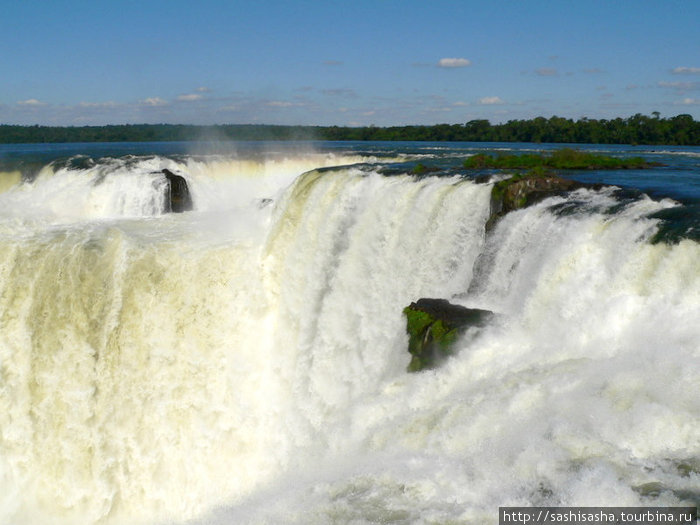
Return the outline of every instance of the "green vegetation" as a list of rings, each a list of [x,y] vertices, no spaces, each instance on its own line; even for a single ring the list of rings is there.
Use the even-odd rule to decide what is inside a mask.
[[[440,171],[440,169],[436,167],[431,166],[427,166],[422,163],[418,163],[412,168],[412,173],[416,175],[425,175],[433,172]]]
[[[498,182],[493,186],[491,194],[491,214],[486,225],[486,231],[490,230],[499,219],[508,212],[526,207],[540,201],[545,198],[578,188],[582,185],[575,181],[557,176],[551,173],[544,172],[539,168],[535,168]]]
[[[647,161],[640,157],[619,158],[601,155],[570,148],[562,148],[547,154],[538,154],[530,153],[518,155],[490,155],[482,153],[469,157],[464,162],[464,167],[468,169],[528,169],[534,174],[544,174],[546,169],[573,170],[602,169],[641,169],[659,165]]]
[[[506,123],[493,125],[487,120],[473,120],[463,124],[440,124],[428,126],[356,127],[320,126],[233,125],[198,126],[188,125],[151,124],[71,127],[0,125],[0,143],[115,142],[182,141],[207,140],[306,140],[363,141],[437,141],[567,143],[643,144],[700,145],[700,122],[695,121],[691,115],[685,114],[661,119],[656,111],[652,117],[638,114],[625,119],[599,120],[583,118],[576,121],[555,116],[548,119],[541,117],[529,120],[511,120]]]
[[[158,142],[248,140],[310,140],[317,139],[316,127],[257,125],[222,125],[208,126],[157,124],[140,124],[136,125],[122,125],[65,127],[0,125],[0,143],[58,143],[81,142]]]
[[[409,336],[409,345],[408,350],[412,357],[407,369],[411,373],[435,367],[457,350],[454,345],[458,338],[470,328],[478,328],[488,322],[494,316],[491,311],[467,308],[449,303],[447,300],[422,298],[402,310],[407,319],[407,332]]]
[[[447,326],[442,319],[436,319],[434,315],[407,306],[403,311],[407,319],[407,331],[409,335],[409,352],[413,356],[408,366],[408,372],[415,372],[434,367],[438,361],[452,355],[452,346],[458,335],[458,329]],[[428,342],[432,343],[428,349]]]
[[[414,167],[412,171],[413,174],[420,175],[425,174],[428,169],[424,164],[420,163],[419,163],[414,166]]]
[[[557,176],[554,170],[624,169],[641,169],[661,165],[657,163],[649,162],[640,157],[622,158],[601,155],[570,148],[563,148],[547,153],[528,153],[517,155],[492,155],[480,153],[467,158],[462,165],[467,169],[487,169],[520,170],[516,174],[493,185],[491,195],[491,214],[486,224],[487,232],[506,213],[526,207],[540,201],[545,198],[578,188],[581,184],[570,179]]]
[[[491,196],[492,201],[503,201],[505,194],[507,188],[511,185],[530,176],[530,172],[513,176],[495,183],[492,189]],[[522,208],[525,202],[518,202],[514,209]],[[533,174],[532,176],[536,177],[545,176],[540,174]]]

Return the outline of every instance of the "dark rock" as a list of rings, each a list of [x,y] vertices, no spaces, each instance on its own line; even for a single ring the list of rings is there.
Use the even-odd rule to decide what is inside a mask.
[[[590,186],[579,182],[548,173],[528,173],[520,175],[516,175],[508,179],[497,182],[492,188],[490,217],[486,225],[487,230],[491,229],[497,220],[508,212],[527,207],[547,198],[580,188]]]
[[[664,493],[670,493],[684,504],[688,504],[697,507],[700,502],[700,490],[694,489],[678,488],[667,485],[657,481],[652,481],[637,486],[633,486],[632,489],[644,498],[657,498]]]
[[[179,175],[173,173],[167,169],[161,169],[168,182],[168,184],[165,195],[165,211],[177,213],[192,210],[193,204],[189,189],[185,178]]]
[[[493,316],[493,312],[486,310],[467,308],[459,305],[455,305],[444,299],[434,299],[422,298],[406,307],[403,311],[407,319],[407,331],[409,335],[409,348],[412,358],[408,366],[408,371],[415,372],[434,367],[441,361],[454,353],[454,342],[470,328],[484,326]]]

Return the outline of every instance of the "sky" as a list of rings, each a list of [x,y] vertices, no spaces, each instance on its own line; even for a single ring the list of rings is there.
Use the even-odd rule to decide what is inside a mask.
[[[51,125],[69,126],[141,123],[336,125],[345,126],[463,123],[482,118],[495,123],[539,117],[613,118],[658,112],[663,118],[687,113],[700,121],[700,0],[530,0],[511,1],[431,0],[287,0],[134,0],[0,0],[0,124]]]

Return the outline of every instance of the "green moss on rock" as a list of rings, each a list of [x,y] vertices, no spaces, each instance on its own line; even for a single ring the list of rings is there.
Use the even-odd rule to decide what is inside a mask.
[[[511,211],[521,209],[536,203],[546,198],[582,187],[587,186],[571,179],[566,179],[542,170],[533,170],[526,173],[518,174],[494,184],[491,194],[491,214],[486,226],[487,230],[491,228],[500,217]]]
[[[454,343],[468,328],[482,325],[493,315],[491,311],[466,308],[462,306],[452,304],[443,299],[427,299],[423,298],[411,304],[402,311],[407,319],[407,332],[409,336],[409,352],[413,356],[408,366],[408,372],[415,372],[436,367],[442,360],[454,354],[455,349]]]

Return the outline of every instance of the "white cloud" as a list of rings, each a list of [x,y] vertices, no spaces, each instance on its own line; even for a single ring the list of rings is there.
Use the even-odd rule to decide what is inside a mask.
[[[449,68],[455,68],[466,67],[471,65],[471,61],[467,59],[463,58],[441,58],[438,63],[438,67]]]
[[[683,91],[690,90],[695,90],[700,88],[700,82],[670,82],[662,81],[657,84],[662,87],[668,87]]]
[[[677,103],[677,104],[684,105],[699,105],[700,103],[700,99],[688,98],[684,98],[683,100]]]
[[[264,102],[264,106],[274,108],[282,108],[299,107],[303,107],[309,105],[305,102],[295,102],[285,101],[273,100]]]
[[[467,106],[470,104],[467,102],[462,101],[458,101],[453,103],[453,106],[460,107]]]
[[[93,102],[83,101],[78,104],[79,107],[86,108],[114,108],[118,104],[112,101],[104,102]]]
[[[493,97],[483,97],[479,99],[479,103],[483,105],[495,105],[504,104],[505,102],[500,97],[496,96],[491,96]]]
[[[150,97],[146,99],[141,101],[141,104],[154,107],[167,105],[167,101],[164,100],[159,97]]]
[[[34,106],[32,107],[45,106],[46,104],[47,103],[31,98],[33,99],[28,99],[23,101],[19,101],[16,103],[22,106]]]
[[[336,96],[346,97],[353,98],[359,97],[355,90],[346,88],[339,88],[335,89],[326,89],[322,90],[323,95]]]
[[[195,101],[200,100],[204,97],[200,94],[185,94],[177,97],[178,102],[179,101]]]
[[[211,91],[210,88],[203,86],[196,88],[195,92],[196,91],[202,93],[206,93]]]
[[[672,70],[672,73],[677,74],[700,74],[700,67],[677,67]]]
[[[265,105],[271,107],[291,107],[297,105],[297,104],[291,102],[285,101],[270,101],[265,104]]]

